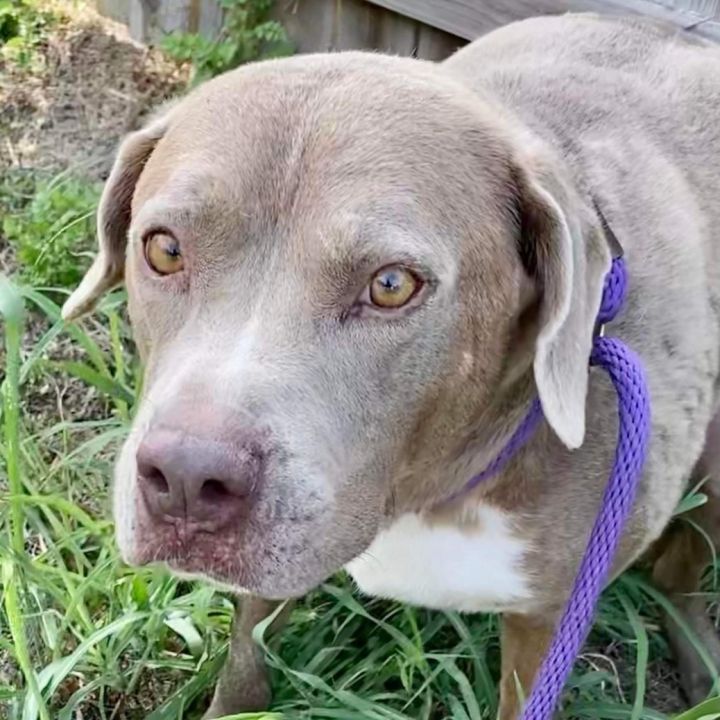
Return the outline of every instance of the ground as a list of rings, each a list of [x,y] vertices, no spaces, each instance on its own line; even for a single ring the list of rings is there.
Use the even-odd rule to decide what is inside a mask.
[[[0,268],[21,286],[27,310],[19,355],[21,406],[19,447],[13,447],[8,428],[0,439],[0,487],[7,490],[11,457],[20,463],[23,501],[0,499],[0,562],[4,587],[0,612],[0,718],[154,720],[198,717],[222,659],[232,607],[228,598],[206,587],[177,581],[158,570],[124,568],[114,547],[106,494],[113,456],[131,418],[138,376],[120,292],[110,297],[96,317],[65,328],[56,315],[66,289],[39,290],[17,250],[43,223],[45,208],[73,206],[59,215],[61,227],[47,232],[63,240],[70,228],[89,222],[98,182],[106,178],[117,141],[157,105],[185,88],[188,74],[157,52],[130,43],[123,29],[78,6],[60,5],[52,13],[66,16],[45,29],[29,61],[0,60],[0,210],[20,223],[0,225]],[[494,717],[499,654],[496,617],[433,612],[358,597],[345,577],[337,577],[299,604],[279,647],[268,651],[276,688],[275,709],[289,718],[477,719]],[[564,718],[662,718],[683,708],[683,702],[657,619],[657,607],[640,571],[623,577],[606,593],[588,649],[579,660],[568,688]],[[91,226],[69,251],[78,272],[87,265]],[[16,358],[8,331],[0,368]],[[27,684],[28,675],[35,677],[41,698],[36,708]],[[9,540],[19,521],[23,530],[21,550]],[[27,641],[27,663],[23,673],[22,637]],[[6,395],[3,417],[11,411]]]

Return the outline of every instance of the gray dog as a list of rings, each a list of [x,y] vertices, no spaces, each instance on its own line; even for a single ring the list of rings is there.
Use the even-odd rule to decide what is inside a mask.
[[[644,358],[652,396],[653,432],[648,464],[615,568],[617,573],[643,555],[653,560],[655,581],[675,599],[718,661],[720,648],[700,600],[689,598],[709,557],[705,541],[687,524],[668,524],[687,484],[719,470],[720,330],[720,50],[666,27],[635,20],[570,15],[524,21],[491,33],[440,64],[356,52],[303,56],[247,66],[206,83],[123,143],[99,206],[99,255],[63,310],[68,319],[89,311],[103,292],[125,278],[134,333],[146,370],[142,402],[117,466],[113,497],[118,543],[128,563],[165,562],[178,573],[209,579],[245,597],[234,631],[232,650],[207,717],[265,706],[270,698],[263,661],[250,639],[251,628],[283,599],[301,595],[344,566],[363,592],[435,608],[503,612],[501,719],[518,715],[517,682],[529,689],[570,588],[611,467],[617,433],[617,399],[604,373],[587,368],[594,323],[611,252],[596,206],[625,248],[631,293],[621,316],[609,329]],[[539,432],[501,475],[450,503],[444,502],[490,463],[538,395],[546,418]],[[692,701],[708,691],[708,674],[673,626],[669,629]],[[709,500],[693,517],[713,538],[720,532],[716,485],[704,485]]]

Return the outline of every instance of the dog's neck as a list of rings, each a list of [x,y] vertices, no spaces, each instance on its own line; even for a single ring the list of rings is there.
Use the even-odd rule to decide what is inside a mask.
[[[404,466],[396,476],[393,485],[394,489],[386,511],[389,520],[405,512],[446,513],[485,496],[507,482],[512,482],[515,462],[495,477],[466,493],[462,492],[469,480],[484,470],[500,453],[526,415],[537,394],[531,368],[496,396],[461,436],[457,438],[454,450],[443,457],[435,457],[418,463],[417,459]],[[543,449],[542,444],[533,437],[517,456],[518,460]],[[454,498],[451,503],[446,502],[449,498]]]
[[[417,488],[420,492],[403,493],[401,506],[392,508],[391,514],[410,509],[432,514],[445,514],[457,510],[462,512],[463,506],[497,494],[498,489],[517,480],[517,468],[532,461],[536,475],[542,472],[542,456],[547,450],[548,435],[553,433],[544,419],[538,402],[531,358],[526,355],[514,368],[507,368],[497,394],[470,429],[458,443],[457,452],[423,471],[423,483],[412,483],[407,481],[418,477],[417,468],[407,468],[404,486]],[[598,228],[602,231],[613,257],[622,258],[623,248],[608,223],[594,197],[590,197]],[[495,472],[488,472],[500,456],[509,449],[510,460]],[[599,323],[595,328],[595,334],[602,334],[603,328]]]

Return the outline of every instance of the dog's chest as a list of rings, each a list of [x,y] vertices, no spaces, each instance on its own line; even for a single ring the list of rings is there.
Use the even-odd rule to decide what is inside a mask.
[[[524,542],[514,533],[507,515],[495,508],[479,507],[472,523],[463,523],[462,527],[428,522],[417,514],[405,514],[379,533],[367,551],[345,566],[361,590],[370,595],[391,598],[426,607],[470,612],[487,611],[521,611],[531,603],[532,598],[527,575],[523,568],[523,558],[527,549]]]

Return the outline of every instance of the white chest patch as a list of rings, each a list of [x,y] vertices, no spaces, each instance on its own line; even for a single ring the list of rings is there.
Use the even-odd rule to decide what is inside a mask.
[[[411,513],[403,515],[377,535],[367,551],[345,566],[363,593],[393,599],[430,608],[474,612],[521,611],[532,599],[526,576],[522,571],[521,562],[526,548],[524,543],[512,533],[508,515],[497,509],[481,505],[476,511],[477,521],[461,529],[450,525],[429,524],[420,515]]]

